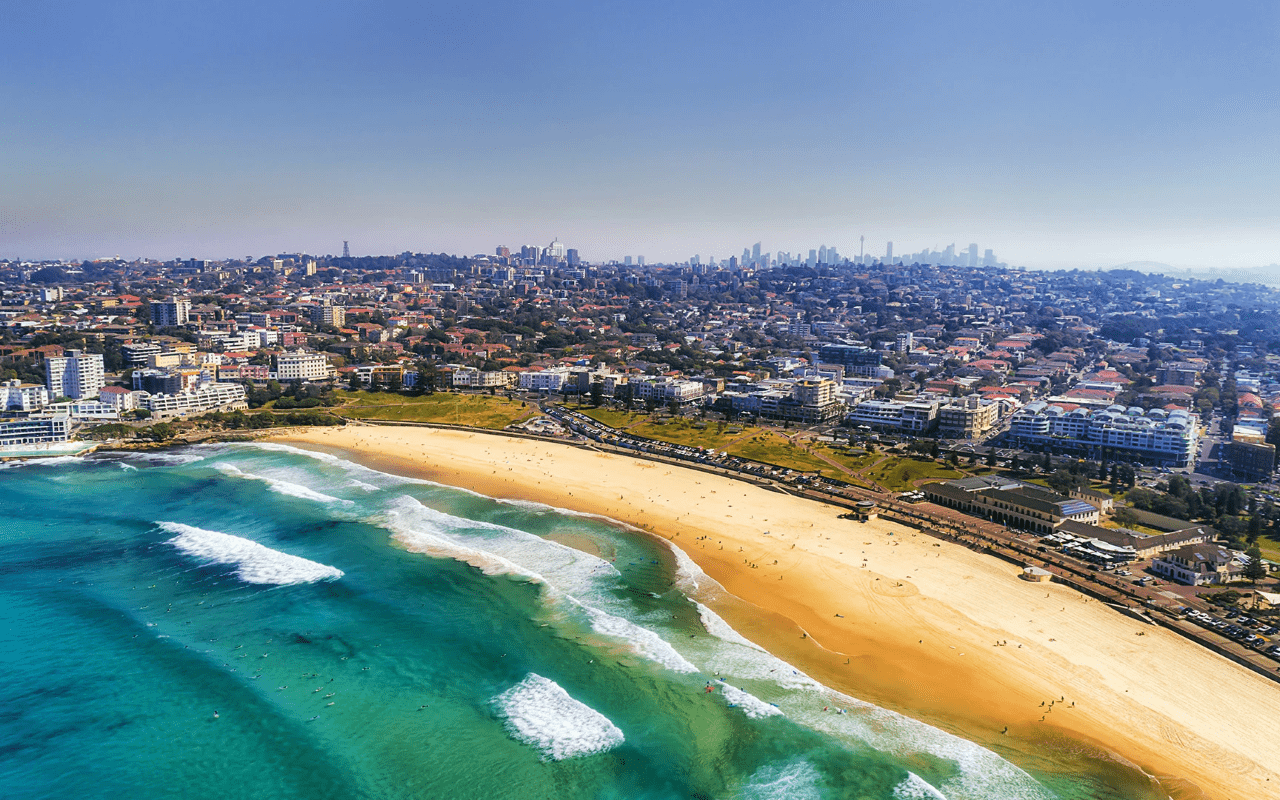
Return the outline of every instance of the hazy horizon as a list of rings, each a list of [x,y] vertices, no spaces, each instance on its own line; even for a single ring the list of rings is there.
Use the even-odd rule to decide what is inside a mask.
[[[1274,157],[1280,109],[1265,100],[1280,81],[1280,7],[1264,3],[1078,4],[1052,9],[1017,3],[883,5],[879,4],[654,3],[636,8],[577,2],[476,4],[232,2],[209,6],[127,2],[8,5],[0,98],[12,112],[0,132],[0,255],[13,258],[173,257],[228,258],[291,251],[337,253],[346,239],[356,254],[432,251],[471,254],[559,239],[593,262],[643,255],[651,262],[730,257],[759,240],[768,251],[805,252],[822,244],[880,255],[891,239],[897,254],[978,243],[1005,263],[1037,269],[1095,269],[1149,260],[1181,269],[1250,268],[1277,262],[1280,165]]]

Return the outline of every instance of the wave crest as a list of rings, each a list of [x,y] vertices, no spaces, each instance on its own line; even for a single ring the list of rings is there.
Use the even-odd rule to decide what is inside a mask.
[[[237,576],[247,583],[274,585],[293,585],[340,578],[345,574],[339,569],[275,550],[248,539],[174,522],[158,522],[158,526],[163,530],[177,535],[167,542],[185,553],[210,563],[238,565]]]
[[[604,752],[622,743],[625,736],[607,717],[571,696],[555,682],[531,672],[521,682],[493,698],[491,702],[500,716],[504,717],[506,728],[512,737],[539,750],[544,758],[556,761]]]

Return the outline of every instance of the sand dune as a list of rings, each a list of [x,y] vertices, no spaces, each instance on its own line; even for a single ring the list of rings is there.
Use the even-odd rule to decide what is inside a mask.
[[[1275,720],[1280,720],[1280,687],[1163,629],[1145,625],[1062,586],[1021,582],[1015,566],[889,522],[860,523],[836,518],[843,510],[692,470],[551,443],[484,434],[409,427],[352,426],[308,431],[285,441],[341,449],[365,464],[401,474],[413,474],[498,497],[526,499],[615,518],[671,540],[732,594],[713,603],[739,631],[834,688],[922,719],[1009,754],[1019,751],[1067,763],[1078,758],[1115,757],[1157,777],[1173,797],[1280,798],[1280,755],[1268,740]]]

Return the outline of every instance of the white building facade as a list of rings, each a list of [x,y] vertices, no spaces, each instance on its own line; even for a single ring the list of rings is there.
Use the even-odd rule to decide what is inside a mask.
[[[105,384],[105,378],[103,358],[102,354],[89,354],[76,350],[70,350],[63,356],[46,359],[46,375],[48,392],[52,398],[65,397],[73,399],[96,398],[100,390]]]

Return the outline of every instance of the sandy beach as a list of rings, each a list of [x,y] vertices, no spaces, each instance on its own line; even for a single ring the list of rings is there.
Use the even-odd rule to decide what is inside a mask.
[[[1023,582],[1016,566],[887,521],[863,523],[837,518],[844,510],[701,472],[559,444],[464,431],[353,425],[340,429],[311,429],[276,441],[343,452],[356,461],[394,473],[417,476],[503,498],[524,499],[613,518],[670,540],[729,592],[711,603],[737,630],[832,688],[926,721],[1000,751],[1062,759],[1114,758],[1159,779],[1164,790],[1175,798],[1280,798],[1280,755],[1266,737],[1280,714],[1280,687],[1168,631],[1141,623],[1063,586]]]

